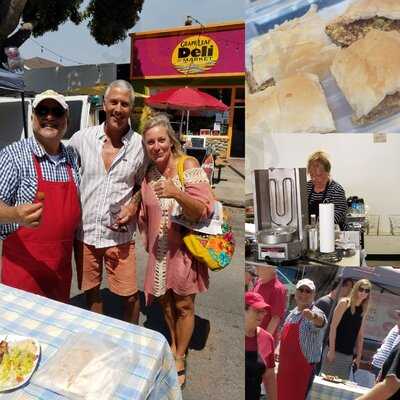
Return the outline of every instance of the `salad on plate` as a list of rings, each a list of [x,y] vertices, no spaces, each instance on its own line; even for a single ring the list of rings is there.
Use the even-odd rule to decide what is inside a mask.
[[[36,339],[15,335],[8,335],[6,336],[0,336],[0,392],[3,391],[15,389],[23,385],[29,380],[35,369],[38,363],[40,354],[40,346]]]

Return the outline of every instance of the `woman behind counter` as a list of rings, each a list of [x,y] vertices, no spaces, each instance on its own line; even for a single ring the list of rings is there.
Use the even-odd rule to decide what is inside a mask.
[[[194,328],[194,302],[196,293],[207,291],[209,280],[207,267],[193,259],[183,243],[180,225],[171,222],[171,209],[179,205],[187,220],[196,221],[212,214],[214,205],[214,198],[206,175],[194,158],[186,158],[184,162],[184,188],[177,174],[177,163],[182,155],[181,148],[167,116],[162,113],[149,118],[143,129],[143,141],[151,163],[142,184],[142,204],[139,219],[139,227],[145,239],[145,247],[149,255],[144,286],[147,304],[155,296],[161,304],[171,337],[171,349],[174,355],[180,384],[184,386],[186,379],[186,363],[185,356]]]
[[[342,186],[338,183],[330,178],[331,165],[326,154],[321,151],[315,151],[309,158],[307,164],[307,170],[311,180],[307,182],[309,216],[314,214],[318,219],[319,213],[319,204],[324,203],[334,203],[334,222],[339,225],[341,230],[345,230],[345,220],[347,209],[347,204],[345,192]]]
[[[353,355],[356,354],[355,363],[358,369],[361,360],[364,336],[364,327],[370,299],[371,283],[367,279],[363,279],[356,282],[350,294],[350,297],[342,298],[339,302],[334,311],[329,334],[329,344],[324,351],[321,372],[330,375],[337,376],[342,379],[349,380],[350,371],[353,361]]]

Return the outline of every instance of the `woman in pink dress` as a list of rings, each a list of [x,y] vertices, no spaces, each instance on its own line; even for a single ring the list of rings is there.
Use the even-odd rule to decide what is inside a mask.
[[[195,222],[211,214],[214,206],[214,198],[206,175],[194,158],[186,158],[184,162],[184,186],[180,181],[177,172],[177,163],[182,155],[181,147],[166,115],[158,114],[148,120],[143,129],[143,139],[151,164],[148,169],[141,188],[142,202],[139,220],[139,227],[144,238],[146,249],[149,255],[145,279],[144,289],[147,303],[151,302],[154,297],[160,302],[171,336],[171,349],[174,355],[180,384],[184,385],[186,378],[186,368],[185,355],[193,332],[195,319],[194,302],[196,294],[207,290],[209,281],[207,266],[196,261],[187,250],[182,239],[182,226],[171,222],[171,210],[179,207],[187,220]]]

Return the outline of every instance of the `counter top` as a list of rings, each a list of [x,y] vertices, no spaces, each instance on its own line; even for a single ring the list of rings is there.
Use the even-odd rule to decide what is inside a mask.
[[[315,259],[304,256],[300,259],[294,260],[291,262],[286,261],[284,264],[288,266],[304,267],[317,266],[325,266],[348,267],[360,267],[360,250],[356,250],[355,255],[351,257],[344,257],[341,261],[334,263],[319,261]],[[254,254],[245,258],[245,265],[254,266],[271,266],[272,263],[260,260],[259,261]],[[280,265],[279,263],[276,263],[276,267]]]

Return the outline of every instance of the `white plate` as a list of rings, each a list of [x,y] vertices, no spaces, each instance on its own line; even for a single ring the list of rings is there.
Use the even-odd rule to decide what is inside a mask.
[[[9,343],[17,342],[25,340],[30,340],[35,343],[36,349],[35,356],[35,360],[31,370],[28,374],[25,375],[23,380],[17,384],[12,385],[5,387],[0,387],[0,392],[8,391],[11,390],[16,389],[24,385],[31,377],[36,368],[39,361],[40,355],[40,351],[41,351],[39,342],[35,338],[31,337],[22,336],[11,334],[6,335],[2,334],[4,335],[0,335],[0,342],[5,339]]]

